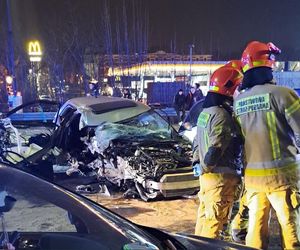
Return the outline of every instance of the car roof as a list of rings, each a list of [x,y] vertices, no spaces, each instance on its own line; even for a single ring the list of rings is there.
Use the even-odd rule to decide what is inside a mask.
[[[100,104],[112,102],[117,101],[115,100],[126,102],[135,102],[135,101],[128,99],[123,98],[106,96],[101,96],[101,95],[97,97],[89,96],[83,97],[79,97],[73,98],[67,101],[66,103],[70,103],[74,106],[78,106],[83,107],[83,106],[88,107],[96,104]]]
[[[95,97],[90,96],[88,97],[80,97],[71,99],[66,102],[61,109],[62,112],[66,106],[70,106],[77,109],[81,113],[81,117],[80,128],[87,126],[98,126],[102,121],[111,122],[118,122],[134,117],[147,111],[151,109],[150,107],[140,102],[124,98],[103,96]]]
[[[78,108],[88,108],[93,112],[96,114],[104,113],[113,110],[117,109],[133,107],[136,107],[141,104],[137,102],[129,99],[113,97],[104,96],[101,96],[97,97],[81,97],[70,99],[67,103],[72,105],[73,107]]]

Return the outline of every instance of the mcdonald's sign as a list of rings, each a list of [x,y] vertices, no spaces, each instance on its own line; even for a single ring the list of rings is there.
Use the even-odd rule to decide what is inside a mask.
[[[41,47],[39,41],[30,41],[28,45],[28,53],[30,57],[30,61],[34,62],[38,62],[41,61],[42,52]]]

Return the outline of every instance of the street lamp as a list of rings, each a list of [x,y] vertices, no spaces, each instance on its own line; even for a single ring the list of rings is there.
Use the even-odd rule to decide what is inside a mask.
[[[14,61],[14,50],[13,35],[12,24],[11,15],[11,11],[10,0],[6,0],[7,21],[7,39],[8,57],[8,67],[9,71],[12,76],[15,76]],[[14,95],[16,95],[17,90],[17,86],[16,79],[12,82],[13,94]]]
[[[5,79],[7,84],[11,85],[13,82],[13,77],[11,76],[6,76],[6,78]]]

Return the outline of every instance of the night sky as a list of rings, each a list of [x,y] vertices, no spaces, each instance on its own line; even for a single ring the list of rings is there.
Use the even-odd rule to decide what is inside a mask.
[[[295,60],[300,59],[300,0],[294,0],[189,0],[124,0],[126,9],[129,43],[133,43],[129,49],[132,54],[138,50],[138,42],[137,27],[147,35],[143,38],[148,43],[141,49],[151,52],[162,50],[169,52],[174,51],[178,53],[188,53],[188,44],[195,43],[195,54],[213,54],[213,60],[226,60],[239,57],[247,42],[254,40],[258,40],[267,42],[271,41],[283,50],[280,60]],[[48,47],[62,46],[63,41],[67,45],[68,35],[62,41],[59,36],[70,33],[70,29],[75,30],[78,37],[86,37],[82,42],[90,41],[89,47],[93,48],[98,46],[97,50],[107,51],[103,21],[105,0],[12,0],[12,9],[15,40],[24,45],[26,40],[33,38],[39,38]],[[112,45],[111,49],[114,53],[125,51],[124,40],[124,25],[123,0],[106,0],[110,20]],[[3,18],[5,4],[5,0],[0,0],[0,12],[1,16],[0,35],[5,36],[3,29],[5,25]],[[116,32],[116,24],[120,30],[119,39]],[[135,28],[134,23],[139,23]]]

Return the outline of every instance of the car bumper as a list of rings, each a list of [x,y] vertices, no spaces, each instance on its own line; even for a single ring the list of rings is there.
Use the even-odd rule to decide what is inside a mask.
[[[191,167],[187,167],[188,171],[187,172],[175,173],[170,173],[164,174],[161,178],[159,182],[158,182],[151,180],[146,180],[145,187],[148,189],[159,190],[165,198],[166,197],[173,197],[193,194],[199,190],[199,178],[194,176],[192,170],[191,172]]]

